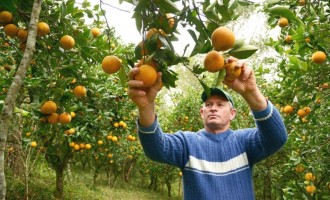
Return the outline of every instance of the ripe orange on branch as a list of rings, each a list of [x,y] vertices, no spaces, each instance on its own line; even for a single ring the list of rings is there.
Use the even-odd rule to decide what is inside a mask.
[[[73,92],[76,97],[82,97],[86,96],[87,92],[86,88],[83,86],[80,85],[75,87]]]
[[[326,54],[322,51],[316,51],[316,52],[312,54],[312,61],[317,64],[323,64],[321,63],[325,62],[326,58]]]
[[[62,48],[67,50],[73,48],[74,44],[75,46],[75,42],[74,38],[68,35],[64,35],[60,40],[60,44]]]
[[[37,35],[42,37],[43,36],[44,36],[50,33],[50,28],[48,24],[44,22],[39,22],[37,28]]]
[[[46,114],[51,114],[55,112],[56,112],[57,108],[57,106],[55,102],[53,101],[48,101],[44,103],[41,108],[41,113]]]
[[[112,56],[106,56],[103,60],[101,66],[102,64],[102,67],[103,71],[109,74],[112,74],[118,72],[122,64],[120,59],[116,56],[110,55]]]
[[[283,112],[287,114],[288,114],[292,113],[294,109],[293,108],[291,105],[287,105],[283,108]]]
[[[71,118],[72,119],[70,114],[66,112],[65,112],[59,115],[59,122],[64,125],[65,124],[67,124],[71,122]]]
[[[17,35],[18,29],[16,25],[14,24],[8,24],[4,26],[4,31],[7,36],[14,37]]]
[[[97,37],[97,36],[101,35],[101,32],[99,28],[95,27],[91,29],[91,34],[92,32],[93,37]]]
[[[278,21],[278,25],[281,27],[285,27],[289,25],[289,22],[287,18],[281,17]]]
[[[139,73],[133,78],[136,80],[142,81],[143,83],[143,87],[149,87],[153,86],[156,82],[157,78],[157,72],[155,68],[154,67],[147,64],[144,64],[139,67]]]
[[[208,53],[204,59],[204,65],[205,69],[209,72],[217,72],[221,70],[224,66],[224,58],[220,52],[216,51],[213,50]]]
[[[58,123],[59,115],[57,113],[53,113],[47,116],[47,122],[51,124],[57,124]]]
[[[214,30],[211,36],[212,45],[216,51],[225,51],[233,47],[235,43],[235,36],[234,34],[229,28],[225,27],[218,27],[218,28]]]
[[[1,23],[3,24],[7,24],[13,21],[13,16],[10,12],[6,11],[1,11],[0,14],[0,25]]]

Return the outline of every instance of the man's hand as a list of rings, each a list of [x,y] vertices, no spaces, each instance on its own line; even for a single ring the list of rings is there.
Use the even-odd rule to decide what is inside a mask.
[[[139,73],[139,69],[138,67],[134,67],[129,71],[128,75],[129,79],[128,84],[128,95],[129,97],[138,108],[139,112],[139,121],[141,126],[145,126],[145,127],[149,126],[154,122],[155,118],[155,113],[154,109],[155,99],[159,90],[160,90],[162,86],[161,81],[161,74],[159,71],[156,83],[152,86],[147,88],[143,87],[143,83],[142,81],[134,80],[135,75]]]
[[[267,103],[264,96],[262,94],[258,88],[256,83],[256,79],[253,71],[251,67],[247,66],[246,63],[243,62],[235,58],[231,57],[228,60],[229,63],[233,62],[237,62],[236,67],[241,67],[241,75],[232,81],[224,80],[223,83],[241,95],[247,102],[250,106],[251,109],[256,111],[265,109],[267,107]]]

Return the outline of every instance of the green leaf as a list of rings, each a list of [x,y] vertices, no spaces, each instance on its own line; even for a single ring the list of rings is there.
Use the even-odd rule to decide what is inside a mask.
[[[245,59],[249,57],[255,53],[258,49],[257,47],[250,45],[244,45],[238,48],[233,49],[228,52],[229,54],[230,55],[235,57],[239,59]]]
[[[296,15],[290,10],[289,6],[282,6],[277,5],[273,6],[273,7],[269,9],[270,14],[277,16],[285,17],[285,18],[293,20],[296,20]]]
[[[171,70],[163,70],[161,71],[162,73],[162,81],[165,87],[168,88],[172,87],[175,88],[175,83],[177,79],[178,81],[178,74],[175,72]]]
[[[119,78],[121,83],[123,87],[126,87],[127,81],[127,75],[125,71],[124,67],[121,67],[118,73],[119,73]]]
[[[158,1],[154,1],[154,2],[160,9],[161,10],[166,13],[173,13],[180,12],[180,11],[177,7],[172,1],[168,0],[156,0]]]
[[[224,67],[223,69],[222,69],[218,72],[218,76],[216,82],[215,83],[215,87],[219,86],[222,82],[224,79],[226,75],[226,71]]]
[[[233,49],[237,49],[241,47],[245,44],[244,39],[239,39],[235,40],[235,42],[233,48]]]

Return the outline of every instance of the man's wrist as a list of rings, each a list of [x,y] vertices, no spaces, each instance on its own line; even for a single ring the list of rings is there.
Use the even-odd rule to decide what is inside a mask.
[[[243,97],[250,107],[251,110],[254,111],[261,111],[267,108],[267,100],[264,96],[258,88],[256,91],[247,93],[248,94],[242,95]]]

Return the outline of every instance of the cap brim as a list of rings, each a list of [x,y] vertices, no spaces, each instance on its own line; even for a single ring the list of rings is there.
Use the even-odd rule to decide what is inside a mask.
[[[222,90],[218,88],[209,88],[209,90],[204,90],[201,96],[202,101],[205,102],[210,96],[215,95],[224,97],[225,99],[231,102],[234,107],[234,105],[233,98],[232,98],[230,94],[229,94],[225,91]]]

